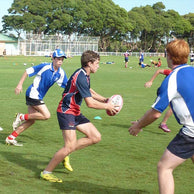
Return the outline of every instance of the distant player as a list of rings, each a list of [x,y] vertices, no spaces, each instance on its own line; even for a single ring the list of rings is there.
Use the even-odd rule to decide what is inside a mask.
[[[141,68],[150,67],[152,66],[150,65],[142,62],[140,63],[139,64],[139,65]]]
[[[128,67],[129,55],[128,51],[127,50],[124,54],[125,66],[126,69]]]
[[[140,52],[139,59],[139,64],[143,63],[144,61],[144,52],[142,52],[144,51]]]
[[[161,74],[168,76],[172,71],[171,69],[158,69],[154,74],[151,79],[147,82],[145,83],[144,87],[148,88],[151,87],[153,82],[158,75]],[[160,130],[161,129],[165,132],[171,132],[171,131],[168,127],[166,123],[167,123],[168,118],[172,115],[172,110],[173,109],[169,108],[166,113],[163,119],[159,125]]]
[[[161,67],[162,63],[160,58],[158,58],[158,61],[155,61],[151,60],[151,64],[152,64],[156,67]]]
[[[191,51],[190,56],[190,64],[193,65],[194,65],[194,55],[193,51]]]

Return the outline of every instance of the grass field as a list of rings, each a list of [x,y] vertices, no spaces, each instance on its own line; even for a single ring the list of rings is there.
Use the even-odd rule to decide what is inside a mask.
[[[34,78],[27,78],[23,86],[23,94],[15,96],[14,90],[26,67],[30,67],[32,62],[36,65],[41,62],[50,61],[50,59],[45,57],[30,57],[18,56],[16,57],[4,57],[0,58],[0,125],[4,130],[0,132],[0,193],[5,194],[20,194],[37,193],[35,194],[66,193],[77,194],[81,193],[120,194],[157,194],[158,190],[156,166],[158,161],[169,142],[173,138],[180,128],[176,122],[174,116],[170,117],[168,125],[172,132],[168,134],[157,128],[162,118],[160,118],[154,123],[147,127],[137,137],[129,136],[128,129],[131,121],[138,119],[150,108],[156,96],[156,91],[164,77],[160,74],[153,84],[152,88],[144,88],[144,83],[150,79],[156,69],[154,67],[142,69],[138,67],[138,58],[134,57],[130,58],[129,65],[130,68],[124,69],[124,57],[101,57],[101,62],[114,61],[116,64],[101,64],[97,73],[91,75],[91,87],[97,92],[109,98],[112,94],[122,94],[124,101],[124,105],[122,110],[116,117],[109,117],[104,110],[97,110],[87,108],[84,102],[81,109],[84,115],[87,116],[102,134],[102,142],[71,154],[71,163],[74,169],[74,172],[69,172],[64,169],[61,164],[55,169],[54,174],[64,180],[62,184],[52,183],[39,179],[40,171],[44,169],[53,155],[59,148],[63,146],[63,141],[56,117],[56,111],[63,89],[55,85],[48,92],[44,100],[51,113],[51,118],[47,121],[37,121],[33,126],[23,133],[17,138],[18,142],[24,143],[24,147],[5,146],[5,138],[9,135],[12,130],[12,123],[16,112],[26,113],[27,107],[25,104],[25,90],[31,83]],[[192,160],[188,160],[174,171],[175,183],[175,194],[185,194],[194,193],[194,188],[193,183],[194,177]],[[69,77],[80,65],[80,57],[74,57],[65,60],[63,67]],[[167,68],[166,60],[162,57],[162,68]],[[94,116],[100,116],[103,120],[95,120]],[[145,62],[150,64],[150,58],[146,58]],[[83,134],[77,133],[79,138]],[[23,66],[25,62],[28,66]]]

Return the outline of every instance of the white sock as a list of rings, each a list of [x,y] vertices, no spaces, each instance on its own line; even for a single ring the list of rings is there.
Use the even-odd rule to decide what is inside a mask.
[[[53,172],[50,172],[45,170],[44,169],[43,174],[51,174]]]

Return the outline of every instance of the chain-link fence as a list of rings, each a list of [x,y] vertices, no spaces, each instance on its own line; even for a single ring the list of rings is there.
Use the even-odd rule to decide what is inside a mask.
[[[19,47],[20,55],[31,56],[50,56],[53,51],[57,48],[59,48],[63,50],[67,55],[68,56],[81,55],[85,50],[89,50],[98,51],[98,47],[99,37],[82,36],[78,36],[72,35],[73,36],[63,35],[57,35],[31,34],[27,34],[25,40],[19,40]]]

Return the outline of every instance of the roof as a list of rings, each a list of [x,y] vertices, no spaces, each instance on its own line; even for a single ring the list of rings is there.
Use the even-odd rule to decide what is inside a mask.
[[[18,39],[13,37],[11,37],[7,35],[0,33],[0,42],[18,42]]]

